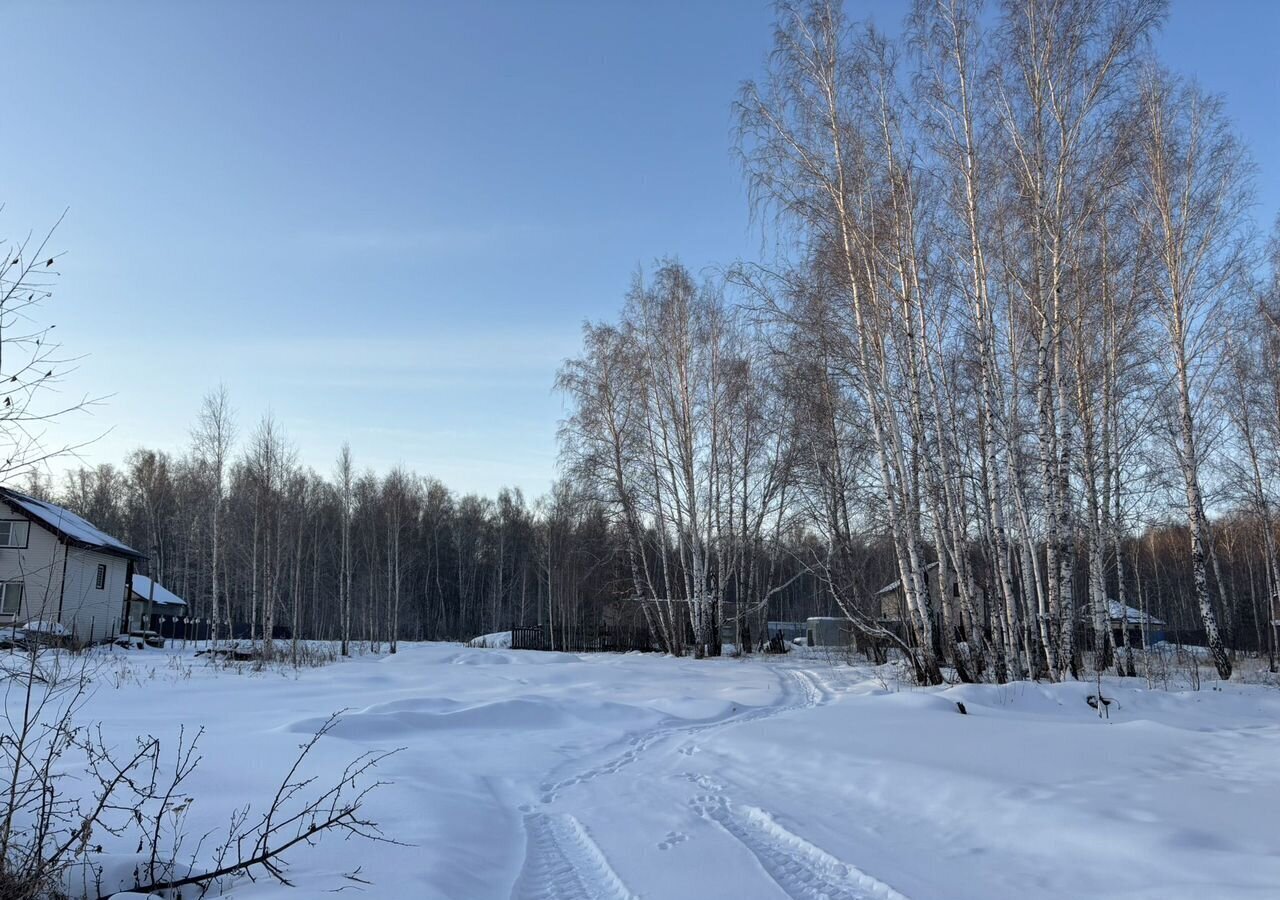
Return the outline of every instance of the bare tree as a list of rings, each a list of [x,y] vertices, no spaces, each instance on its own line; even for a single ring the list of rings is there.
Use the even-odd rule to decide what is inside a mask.
[[[814,2],[802,10],[785,3],[780,7],[775,51],[767,86],[747,85],[739,104],[746,158],[757,200],[774,208],[808,236],[830,274],[828,286],[840,293],[835,321],[844,333],[838,364],[866,411],[876,453],[883,501],[915,641],[911,659],[921,681],[940,683],[934,603],[927,585],[921,514],[919,434],[920,370],[908,329],[915,321],[914,300],[905,307],[898,303],[913,284],[903,282],[902,258],[885,257],[876,236],[885,220],[901,242],[910,242],[913,226],[906,209],[894,202],[907,200],[896,177],[903,173],[893,153],[892,123],[885,102],[895,72],[892,56],[874,31],[859,39],[851,35],[840,11],[830,2]]]
[[[74,656],[33,643],[22,653],[9,653],[0,673],[0,686],[6,714],[0,718],[0,756],[5,761],[4,804],[0,809],[0,894],[12,900],[41,900],[73,890],[83,896],[107,898],[127,889],[148,894],[192,885],[201,897],[222,879],[261,871],[287,886],[287,857],[298,845],[313,845],[329,832],[379,841],[388,840],[362,811],[365,797],[381,783],[368,779],[389,753],[367,753],[350,762],[336,781],[326,788],[300,772],[306,758],[339,717],[333,716],[301,746],[299,754],[264,809],[245,806],[234,811],[224,840],[210,843],[204,837],[191,849],[184,849],[183,813],[193,800],[185,783],[198,765],[198,733],[190,738],[180,731],[171,757],[163,757],[161,740],[143,736],[124,751],[110,745],[97,730],[81,721],[90,701],[96,662],[91,655]],[[143,862],[134,870],[132,883],[106,884],[100,856],[104,844],[113,841],[136,850]],[[71,760],[82,765],[87,793],[75,791],[67,772]]]
[[[235,418],[225,384],[205,395],[192,437],[195,453],[206,474],[209,484],[210,584],[209,608],[212,621],[213,636],[216,641],[230,619],[229,609],[220,605],[222,568],[223,564],[221,524],[225,494],[226,469],[236,438]]]
[[[51,239],[65,217],[65,212],[42,237],[27,236],[13,241],[0,241],[0,481],[14,480],[48,465],[51,461],[75,452],[88,444],[70,444],[49,439],[48,427],[67,415],[93,407],[101,400],[84,393],[69,400],[61,398],[58,388],[74,370],[77,357],[68,355],[54,334],[55,325],[40,321],[42,308],[51,297],[60,273],[56,264],[61,255],[50,250]]]
[[[261,597],[262,657],[269,660],[275,653],[275,626],[280,597],[286,525],[285,491],[296,462],[296,451],[286,442],[273,416],[269,413],[262,418],[252,436],[247,450],[246,467],[254,487],[253,513],[254,525],[254,583],[252,588],[254,597]]]
[[[349,444],[344,442],[339,453],[336,471],[340,520],[339,603],[341,654],[346,657],[350,652],[351,628],[351,526],[354,496],[353,482],[354,478],[352,457]]]
[[[1149,231],[1154,260],[1151,287],[1167,340],[1167,352],[1161,355],[1169,386],[1173,444],[1185,490],[1185,511],[1191,544],[1191,560],[1195,597],[1215,665],[1222,679],[1230,678],[1232,667],[1219,627],[1207,571],[1214,543],[1202,489],[1203,454],[1197,412],[1206,393],[1213,388],[1226,335],[1231,328],[1247,270],[1245,214],[1251,198],[1249,166],[1241,146],[1229,129],[1219,101],[1161,71],[1151,70],[1145,78],[1141,97],[1144,126],[1137,214]],[[1221,597],[1224,610],[1231,604],[1231,598]],[[1218,579],[1219,592],[1227,589]]]
[[[634,329],[597,325],[583,326],[583,355],[566,361],[557,375],[557,388],[573,399],[574,411],[561,425],[560,436],[563,458],[571,474],[590,495],[617,509],[626,538],[626,550],[632,595],[664,648],[679,655],[683,641],[678,640],[669,602],[663,602],[653,583],[638,484],[645,477],[641,449],[647,445],[641,431],[644,409]]]
[[[387,544],[385,552],[387,567],[387,600],[386,631],[390,653],[396,653],[400,627],[400,613],[402,598],[402,582],[404,574],[401,552],[406,526],[417,517],[419,497],[419,483],[400,468],[394,468],[385,479],[383,485],[383,501],[386,511],[386,530]]]

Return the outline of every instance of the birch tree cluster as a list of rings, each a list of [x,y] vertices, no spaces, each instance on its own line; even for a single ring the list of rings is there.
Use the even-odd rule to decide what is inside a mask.
[[[568,469],[623,522],[631,590],[673,644],[682,614],[699,652],[713,652],[725,604],[763,606],[787,573],[756,558],[798,560],[868,642],[900,651],[922,683],[939,683],[947,667],[963,680],[1081,677],[1087,668],[1134,671],[1127,621],[1135,608],[1195,628],[1224,679],[1245,636],[1254,649],[1273,648],[1279,578],[1272,506],[1280,425],[1275,345],[1280,333],[1274,242],[1268,276],[1253,225],[1252,164],[1219,99],[1158,63],[1151,42],[1168,13],[1163,0],[916,0],[898,37],[847,18],[838,2],[782,2],[765,77],[745,85],[737,101],[740,156],[771,258],[738,265],[700,285],[674,261],[635,281],[617,322],[586,326],[582,354],[565,366],[559,382],[574,404],[563,434]],[[904,614],[889,618],[866,573],[877,555],[888,558]]]
[[[586,325],[583,354],[565,363],[557,384],[572,399],[574,411],[561,428],[565,460],[571,479],[592,497],[618,510],[632,596],[664,649],[681,654],[689,644],[697,654],[719,654],[726,597],[764,609],[770,597],[795,583],[802,568],[780,565],[779,541],[786,536],[790,462],[796,443],[791,434],[795,427],[755,327],[729,307],[715,287],[700,285],[678,261],[664,261],[649,278],[637,274],[618,325]]]

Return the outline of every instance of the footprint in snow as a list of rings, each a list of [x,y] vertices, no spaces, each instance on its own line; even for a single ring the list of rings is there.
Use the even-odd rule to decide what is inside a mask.
[[[657,844],[658,849],[664,851],[688,840],[688,835],[680,832],[671,831],[666,835],[665,839]]]

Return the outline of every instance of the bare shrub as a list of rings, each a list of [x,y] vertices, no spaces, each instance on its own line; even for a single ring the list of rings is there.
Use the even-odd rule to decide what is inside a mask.
[[[240,876],[261,873],[289,885],[285,854],[302,844],[313,845],[328,831],[378,841],[390,841],[363,812],[364,799],[383,782],[371,780],[371,773],[391,753],[365,753],[352,760],[334,782],[324,787],[316,776],[303,776],[304,764],[317,742],[333,728],[341,714],[334,714],[300,748],[298,754],[265,808],[246,805],[232,812],[227,832],[216,840],[211,832],[193,839],[186,831],[187,813],[197,798],[187,785],[200,762],[198,746],[203,729],[190,736],[183,728],[167,754],[155,736],[139,737],[127,753],[112,747],[97,728],[80,723],[101,658],[33,648],[24,654],[6,654],[0,670],[4,707],[0,730],[0,759],[4,760],[3,804],[0,810],[0,896],[8,900],[55,900],[59,898],[106,898],[119,891],[168,892],[189,887],[197,897]],[[66,789],[70,778],[84,778],[91,787],[87,795]],[[130,855],[117,852],[119,847],[137,848]]]

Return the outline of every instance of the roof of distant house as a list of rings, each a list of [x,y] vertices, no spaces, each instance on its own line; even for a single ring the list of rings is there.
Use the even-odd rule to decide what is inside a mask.
[[[146,559],[145,555],[102,531],[81,517],[64,508],[52,503],[34,498],[10,488],[0,487],[0,498],[17,512],[28,517],[56,533],[70,543],[92,550],[138,560]]]
[[[1124,605],[1113,599],[1107,601],[1109,619],[1114,621],[1125,620],[1130,623],[1163,626],[1168,623],[1158,618],[1133,607]]]
[[[134,573],[132,577],[132,591],[139,597],[150,600],[154,606],[185,607],[186,601],[145,575]]]
[[[878,596],[889,593],[898,589],[900,585],[900,580],[896,580],[891,583],[883,587],[876,592],[876,596]],[[938,568],[938,562],[934,561],[926,565],[925,569],[926,573]]]

